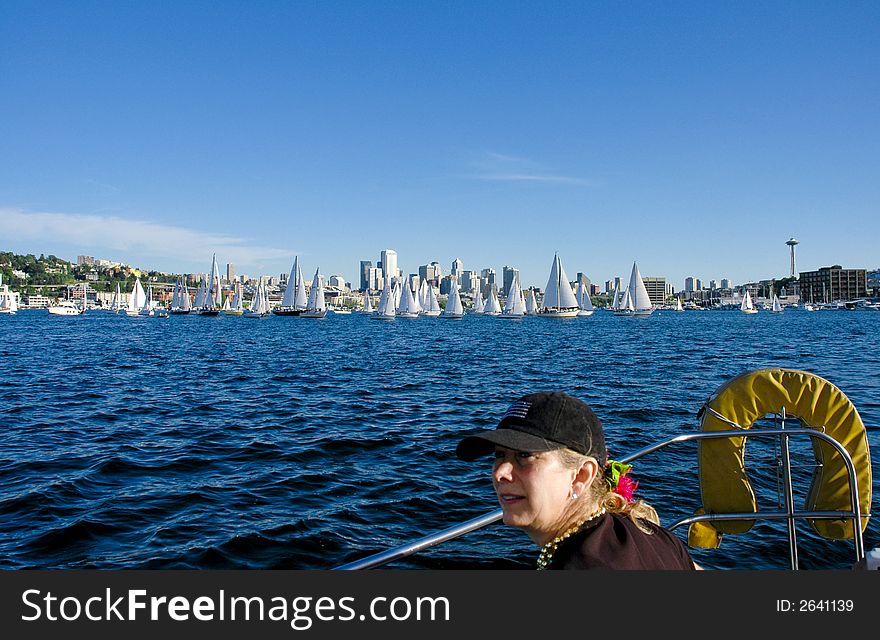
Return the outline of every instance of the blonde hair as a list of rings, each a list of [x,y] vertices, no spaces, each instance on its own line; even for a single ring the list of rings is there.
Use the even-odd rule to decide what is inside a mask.
[[[641,500],[630,502],[624,497],[616,493],[609,488],[605,475],[605,469],[600,468],[589,490],[591,501],[581,501],[582,508],[577,511],[589,511],[589,505],[595,503],[610,513],[615,513],[627,516],[643,531],[649,534],[654,533],[646,522],[652,523],[659,526],[660,522],[657,512],[652,506]],[[558,450],[560,459],[564,466],[574,469],[578,469],[589,459],[596,460],[591,456],[584,455],[567,448]],[[588,516],[587,512],[580,515]]]

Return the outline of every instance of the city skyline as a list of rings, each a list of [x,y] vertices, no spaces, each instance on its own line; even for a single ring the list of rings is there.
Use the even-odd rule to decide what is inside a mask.
[[[240,273],[281,275],[298,255],[304,271],[340,274],[357,287],[360,261],[376,262],[382,249],[394,249],[405,276],[436,260],[446,275],[457,257],[467,270],[517,268],[524,288],[545,286],[555,251],[570,274],[582,272],[596,284],[627,275],[635,260],[645,276],[665,277],[679,290],[688,276],[741,283],[789,275],[789,238],[797,238],[797,271],[839,264],[847,268],[876,268],[878,221],[876,82],[880,48],[874,33],[880,7],[866,3],[747,3],[731,6],[637,3],[468,5],[341,2],[323,5],[282,3],[149,6],[84,2],[44,8],[15,0],[0,7],[0,140],[0,249],[21,253],[53,253],[69,261],[86,254],[169,272],[205,272],[213,253]]]

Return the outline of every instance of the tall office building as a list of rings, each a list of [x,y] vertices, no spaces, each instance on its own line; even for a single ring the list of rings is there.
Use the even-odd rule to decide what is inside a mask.
[[[461,287],[461,291],[465,293],[474,293],[479,286],[479,277],[476,272],[469,270],[464,270],[458,277],[458,281]],[[457,277],[452,274],[449,274],[453,277]]]
[[[370,288],[370,281],[369,279],[370,269],[373,268],[372,261],[360,261],[359,272],[360,275],[359,280],[359,290],[362,292]]]
[[[694,292],[697,288],[697,279],[694,277],[688,276],[690,277],[685,278],[684,285],[684,290],[687,292]]]
[[[731,289],[730,280],[726,278],[722,278],[720,281],[720,285],[721,289]]]
[[[419,267],[419,277],[423,280],[427,281],[431,286],[439,286],[441,275],[440,265],[435,261]]]
[[[583,272],[578,272],[576,277],[575,286],[577,287],[581,281],[583,281],[586,289],[588,292],[591,291],[592,283],[589,277],[587,277]]]
[[[652,305],[660,305],[665,304],[667,288],[666,287],[666,277],[643,277],[643,282],[648,293]]]
[[[381,263],[384,277],[391,280],[392,284],[398,279],[398,266],[397,259],[398,257],[396,251],[389,249],[381,251]]]
[[[514,279],[519,273],[518,269],[504,265],[502,273],[502,292],[505,297],[509,295]]]
[[[226,268],[226,278],[227,282],[231,283],[235,281],[235,267],[233,263],[227,263]]]
[[[451,275],[455,276],[457,278],[461,278],[464,272],[464,269],[462,260],[458,258],[453,260],[452,265]]]

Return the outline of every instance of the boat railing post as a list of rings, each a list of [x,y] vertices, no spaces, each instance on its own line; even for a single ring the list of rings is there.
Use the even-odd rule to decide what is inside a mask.
[[[799,565],[797,543],[796,522],[794,517],[793,496],[789,442],[789,435],[785,433],[785,427],[786,411],[784,406],[782,409],[780,427],[781,432],[779,436],[782,460],[781,459],[783,478],[783,491],[785,507],[788,517],[787,522],[790,552],[791,570],[797,570]]]

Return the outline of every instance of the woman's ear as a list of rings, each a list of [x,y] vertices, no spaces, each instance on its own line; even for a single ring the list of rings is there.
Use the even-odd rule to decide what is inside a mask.
[[[599,472],[599,467],[598,463],[594,458],[590,457],[585,460],[581,466],[576,472],[572,487],[574,492],[579,495],[586,493],[592,485]]]

